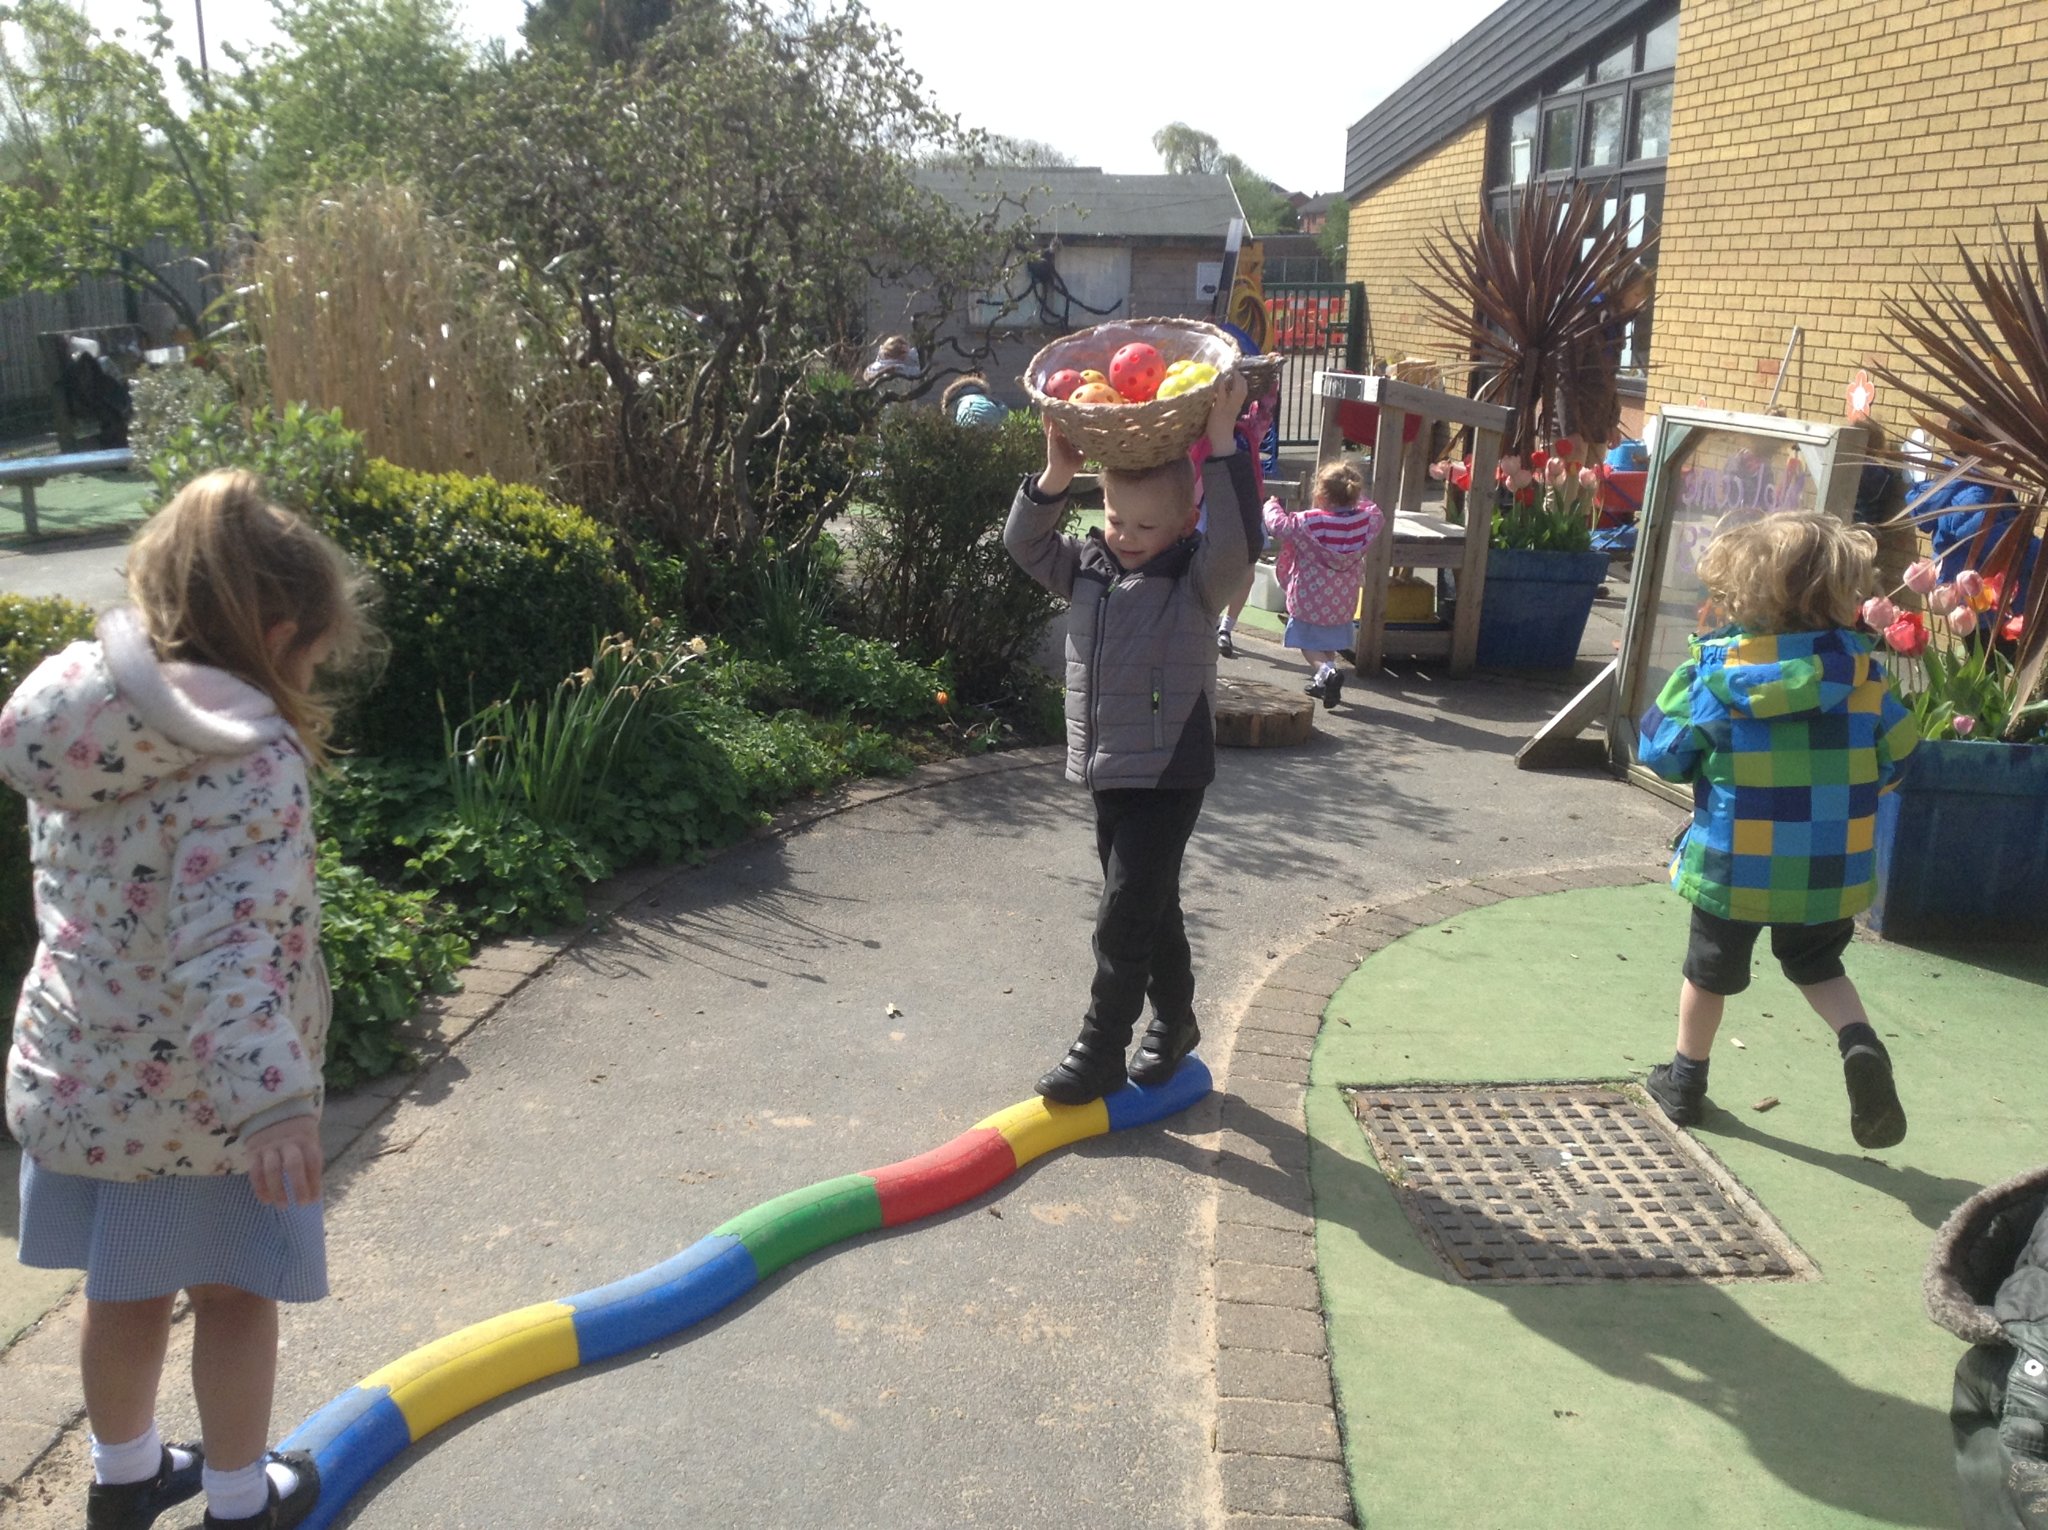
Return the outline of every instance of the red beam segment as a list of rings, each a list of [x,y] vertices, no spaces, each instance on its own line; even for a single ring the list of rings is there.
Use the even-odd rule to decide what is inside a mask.
[[[978,1127],[931,1151],[866,1173],[875,1181],[885,1227],[896,1226],[959,1205],[993,1188],[1014,1173],[1017,1166],[1013,1148],[997,1129]]]

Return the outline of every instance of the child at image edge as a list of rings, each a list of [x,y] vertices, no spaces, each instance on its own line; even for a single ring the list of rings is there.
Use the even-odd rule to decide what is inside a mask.
[[[1674,673],[1641,725],[1640,759],[1664,778],[1693,784],[1695,813],[1672,862],[1672,885],[1694,905],[1680,1001],[1675,1056],[1652,1070],[1645,1086],[1675,1124],[1695,1125],[1705,1112],[1709,1055],[1727,998],[1747,988],[1753,947],[1765,927],[1784,973],[1837,1035],[1849,1098],[1852,1136],[1862,1148],[1890,1148],[1908,1130],[1889,1059],[1842,964],[1856,914],[1871,904],[1875,876],[1874,831],[1878,798],[1897,783],[1901,762],[1918,743],[1913,721],[1889,689],[1869,637],[1850,629],[1871,579],[1877,543],[1868,531],[1819,513],[1783,513],[1726,531],[1713,539],[1698,567],[1714,605],[1734,624],[1692,642],[1692,659]]]
[[[89,1530],[144,1530],[164,1510],[205,1491],[207,1527],[299,1525],[319,1497],[311,1457],[266,1455],[277,1355],[278,1303],[326,1295],[319,1125],[330,998],[321,952],[308,769],[321,763],[329,712],[311,693],[315,668],[362,646],[354,578],[341,553],[303,520],[271,506],[247,473],[214,473],[185,488],[136,535],[126,565],[133,605],[102,616],[96,642],[77,642],[36,668],[0,713],[0,774],[27,797],[40,944],[21,994],[7,1067],[6,1120],[22,1147],[19,1259],[36,1267],[86,1270],[81,1366],[94,1469],[85,1516]],[[204,1448],[161,1442],[154,1411],[176,1292],[189,1293],[194,1321],[193,1379]]]
[[[1303,690],[1333,710],[1342,699],[1341,677],[1337,667],[1340,651],[1351,648],[1365,556],[1379,533],[1383,518],[1377,506],[1363,498],[1364,480],[1356,465],[1338,461],[1324,466],[1315,479],[1312,509],[1302,513],[1287,512],[1276,500],[1266,503],[1264,529],[1281,545],[1274,572],[1285,590],[1288,618],[1283,639],[1285,646],[1299,650],[1313,671]]]
[[[1192,964],[1178,888],[1183,855],[1215,768],[1213,708],[1217,616],[1236,593],[1261,545],[1256,483],[1233,434],[1246,386],[1234,373],[1226,379],[1208,421],[1209,456],[1202,470],[1207,510],[1206,532],[1196,534],[1195,468],[1186,457],[1143,472],[1104,471],[1105,528],[1080,539],[1058,532],[1081,455],[1047,420],[1045,469],[1020,487],[1005,527],[1005,545],[1024,571],[1071,604],[1066,646],[1067,776],[1094,795],[1097,852],[1105,877],[1094,932],[1095,975],[1081,1031],[1062,1061],[1039,1080],[1038,1093],[1058,1104],[1080,1104],[1108,1095],[1129,1079],[1148,1085],[1166,1081],[1198,1042]],[[1155,1015],[1127,1072],[1126,1049],[1149,996]]]

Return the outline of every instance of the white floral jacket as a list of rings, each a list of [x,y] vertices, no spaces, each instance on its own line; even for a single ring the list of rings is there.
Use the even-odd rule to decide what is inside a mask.
[[[0,712],[0,776],[27,796],[39,944],[17,1008],[5,1093],[8,1126],[42,1169],[117,1180],[243,1172],[242,1138],[259,1128],[321,1109],[323,1055],[331,1001],[319,948],[320,918],[306,761],[296,736],[265,693],[218,668],[159,662],[136,613],[116,609],[100,619],[98,643],[75,643],[37,668]]]

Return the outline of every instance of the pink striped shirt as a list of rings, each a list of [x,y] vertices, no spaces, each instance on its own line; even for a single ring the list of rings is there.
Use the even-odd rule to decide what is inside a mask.
[[[1383,521],[1381,510],[1369,500],[1361,499],[1357,505],[1289,513],[1275,499],[1267,502],[1263,518],[1269,535],[1280,544],[1275,574],[1286,591],[1289,617],[1313,625],[1334,625],[1352,620],[1356,610],[1364,557],[1379,534]]]

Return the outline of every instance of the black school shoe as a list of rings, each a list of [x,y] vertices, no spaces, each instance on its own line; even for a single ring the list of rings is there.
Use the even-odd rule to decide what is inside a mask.
[[[320,1481],[317,1467],[309,1452],[295,1450],[268,1455],[265,1461],[276,1460],[290,1468],[297,1475],[297,1481],[289,1496],[281,1498],[274,1483],[267,1482],[269,1501],[265,1509],[252,1516],[224,1520],[207,1511],[203,1523],[206,1530],[290,1530],[304,1521],[317,1503],[320,1495]]]
[[[1194,1050],[1201,1036],[1195,1017],[1190,1013],[1182,1022],[1174,1023],[1156,1015],[1147,1030],[1127,1070],[1130,1081],[1143,1086],[1162,1084],[1173,1076],[1182,1060]]]
[[[1342,681],[1340,673],[1333,672],[1323,684],[1322,699],[1326,710],[1334,710],[1342,702]]]
[[[1895,1088],[1890,1058],[1881,1042],[1853,1045],[1843,1057],[1844,1076],[1851,1103],[1851,1132],[1856,1144],[1867,1149],[1889,1148],[1903,1141],[1907,1133],[1907,1119]]]
[[[1216,639],[1216,644],[1219,657],[1226,658],[1235,658],[1236,654],[1230,630],[1218,628]]]
[[[1704,1118],[1707,1101],[1705,1085],[1683,1087],[1674,1080],[1671,1063],[1655,1064],[1644,1082],[1645,1089],[1675,1126],[1696,1126]]]
[[[183,1469],[174,1468],[171,1447],[164,1448],[158,1473],[152,1478],[125,1484],[91,1484],[88,1493],[86,1530],[147,1530],[163,1511],[193,1498],[201,1491],[203,1462],[200,1445],[179,1443],[174,1448],[191,1454],[191,1463]]]
[[[1042,1076],[1037,1085],[1037,1092],[1050,1102],[1067,1105],[1080,1105],[1099,1099],[1123,1086],[1127,1077],[1124,1052],[1121,1047],[1113,1047],[1098,1035],[1084,1030],[1059,1064]]]

